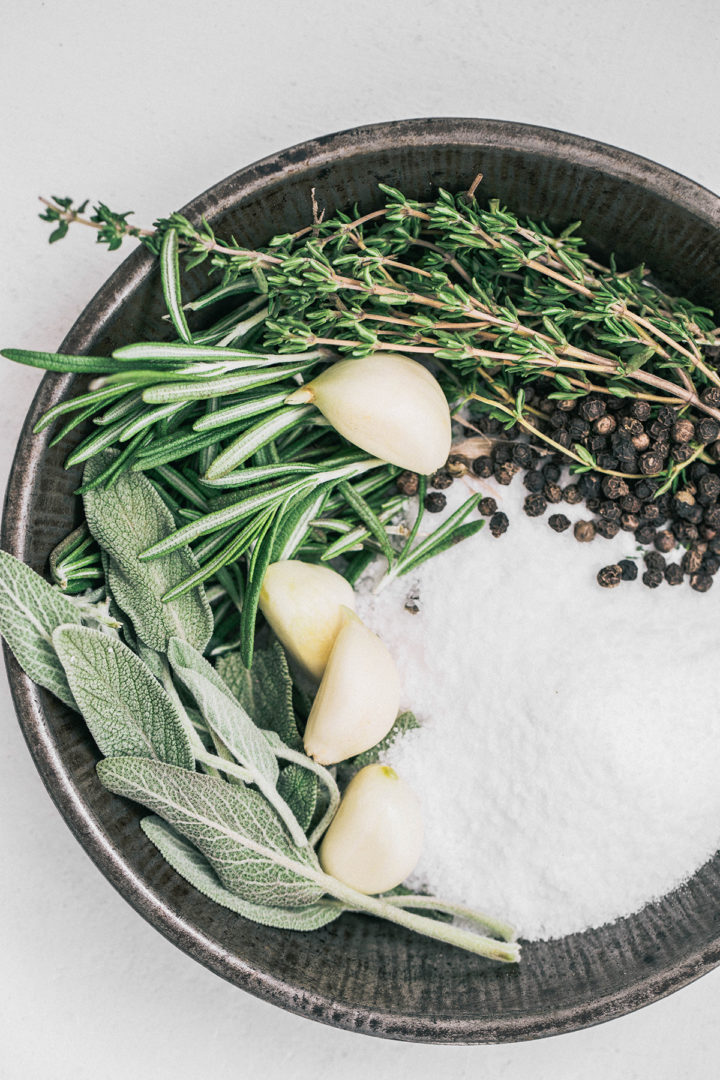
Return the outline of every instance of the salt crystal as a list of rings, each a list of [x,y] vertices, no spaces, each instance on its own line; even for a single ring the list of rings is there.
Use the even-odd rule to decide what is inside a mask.
[[[493,495],[511,519],[508,534],[495,540],[487,528],[372,595],[372,573],[358,584],[357,611],[388,645],[398,665],[403,683],[402,707],[412,709],[423,725],[393,745],[386,758],[415,789],[423,802],[426,834],[423,854],[411,884],[511,921],[526,939],[548,939],[600,925],[637,910],[686,881],[720,846],[720,686],[715,665],[719,647],[718,594],[700,595],[686,586],[649,590],[638,580],[611,590],[599,588],[594,577],[601,566],[639,554],[631,533],[579,545],[570,532],[557,536],[543,519],[528,519],[520,509],[525,490],[517,480],[508,489],[483,480],[482,493]],[[465,478],[448,490],[450,513],[469,493],[475,481]],[[562,506],[563,512],[577,520],[587,509]],[[409,594],[419,597],[415,614],[404,607]],[[441,517],[427,514],[422,525],[434,526]]]

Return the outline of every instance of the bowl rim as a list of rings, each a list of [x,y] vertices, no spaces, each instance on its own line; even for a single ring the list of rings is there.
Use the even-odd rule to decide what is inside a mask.
[[[720,939],[639,981],[587,1004],[555,1008],[552,1012],[503,1018],[430,1020],[417,1015],[399,1015],[346,1005],[307,991],[255,968],[188,921],[134,872],[86,804],[49,733],[40,689],[26,676],[5,646],[8,675],[18,720],[37,769],[58,810],[91,859],[126,900],[171,942],[215,973],[256,996],[297,1014],[337,1027],[405,1041],[462,1044],[520,1041],[572,1031],[626,1014],[678,990],[720,964]],[[656,162],[611,145],[550,128],[493,119],[434,117],[391,121],[351,128],[298,143],[239,169],[189,202],[180,212],[192,220],[220,215],[240,196],[250,196],[269,184],[277,185],[298,172],[372,149],[440,145],[513,146],[524,152],[557,156],[650,189],[716,229],[720,227],[720,198],[702,185]],[[42,412],[65,396],[73,376],[47,373],[42,380],[22,428],[7,485],[0,537],[1,548],[22,559],[27,557],[29,496],[50,435],[33,436],[32,427]],[[153,271],[157,261],[141,247],[124,260],[85,307],[59,347],[63,353],[83,353],[99,330],[109,327],[125,300]]]

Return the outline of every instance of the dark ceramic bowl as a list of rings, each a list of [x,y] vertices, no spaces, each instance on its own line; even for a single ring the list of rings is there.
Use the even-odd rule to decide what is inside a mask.
[[[160,857],[137,825],[143,812],[102,789],[95,776],[97,753],[83,724],[54,698],[31,683],[8,656],[9,673],[18,715],[35,762],[56,804],[84,848],[122,895],[150,922],[188,954],[238,986],[291,1011],[335,1026],[397,1039],[447,1043],[512,1041],[564,1032],[616,1017],[665,995],[703,974],[720,961],[718,910],[720,856],[703,867],[683,889],[610,926],[547,943],[529,944],[521,967],[502,967],[365,917],[346,915],[329,927],[307,935],[259,927],[213,904],[181,880]],[[243,169],[194,200],[183,212],[194,221],[205,215],[222,236],[232,233],[245,245],[263,244],[273,233],[294,230],[311,220],[311,190],[328,212],[358,202],[365,210],[379,205],[378,180],[399,186],[412,197],[427,198],[438,185],[461,190],[481,171],[486,196],[497,195],[514,210],[560,225],[582,218],[584,235],[601,254],[614,250],[623,263],[645,262],[672,287],[720,309],[720,199],[667,169],[620,150],[551,130],[496,121],[433,119],[387,123],[309,141]],[[46,436],[32,437],[31,428],[40,413],[69,393],[71,378],[48,374],[41,384],[20,441],[8,489],[1,546],[43,571],[51,547],[69,530],[79,511],[72,494],[77,478],[62,470],[67,447],[48,449]],[[122,342],[158,336],[162,306],[155,262],[140,250],[127,259],[88,306],[61,346],[62,351],[105,353]],[[186,288],[196,296],[204,279],[198,271]]]

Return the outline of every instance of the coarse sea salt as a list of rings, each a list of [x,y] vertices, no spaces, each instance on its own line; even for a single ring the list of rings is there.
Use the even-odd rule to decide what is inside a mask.
[[[482,493],[493,495],[510,517],[510,531],[496,540],[486,528],[373,595],[373,570],[358,584],[357,613],[385,640],[401,671],[403,707],[414,710],[422,726],[396,742],[385,758],[419,793],[425,818],[425,847],[411,884],[511,921],[525,939],[548,939],[608,923],[683,884],[720,846],[720,680],[716,661],[720,644],[719,595],[699,595],[686,585],[649,590],[638,580],[611,590],[599,588],[594,577],[601,566],[639,553],[630,533],[583,544],[522,513],[523,487],[517,479],[508,489],[483,480]],[[448,513],[476,488],[474,480],[464,478],[449,488]],[[420,598],[416,615],[404,608],[409,593]],[[583,507],[557,507],[574,520],[583,516]],[[422,526],[438,524],[441,517],[427,514]]]

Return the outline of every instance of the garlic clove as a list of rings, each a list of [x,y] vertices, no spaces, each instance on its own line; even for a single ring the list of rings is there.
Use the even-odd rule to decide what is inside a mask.
[[[262,612],[274,633],[290,655],[316,683],[321,680],[335,640],[344,622],[342,609],[354,609],[354,593],[351,585],[339,574],[328,567],[303,562],[299,560],[285,560],[270,564],[264,576],[259,603]]]
[[[349,783],[338,810],[321,843],[319,856],[322,869],[347,885],[365,894],[377,894],[396,887],[414,870],[420,856],[423,837],[423,827],[420,803],[412,788],[388,766],[374,763],[360,770]]]
[[[305,386],[294,392],[286,399],[287,403],[312,402],[344,438],[372,455],[411,471],[427,475],[444,465],[451,447],[451,421],[448,403],[438,381],[421,363],[399,354],[380,352],[368,356],[338,361]]]
[[[308,719],[304,739],[305,753],[323,765],[333,764],[356,755],[374,746],[390,731],[398,713],[400,693],[400,682],[397,668],[386,646],[352,611],[343,607],[343,624],[335,641]]]

